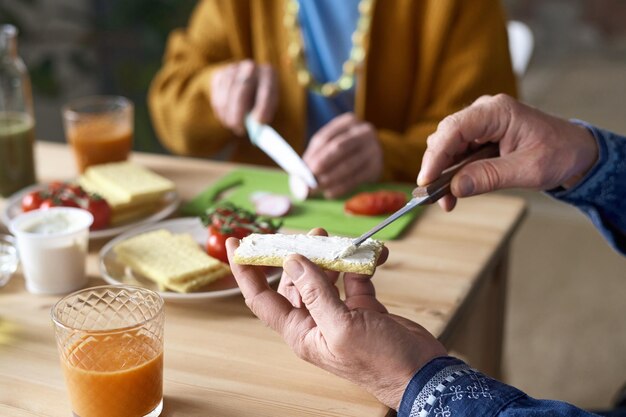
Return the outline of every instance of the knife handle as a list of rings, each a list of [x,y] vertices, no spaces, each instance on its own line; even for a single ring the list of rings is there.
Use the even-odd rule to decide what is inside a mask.
[[[481,147],[474,151],[458,163],[444,170],[439,178],[426,186],[418,187],[413,190],[412,195],[417,198],[422,198],[427,197],[427,203],[433,203],[450,192],[450,185],[453,177],[465,166],[473,162],[483,159],[493,158],[499,155],[499,145],[496,143],[491,143]]]

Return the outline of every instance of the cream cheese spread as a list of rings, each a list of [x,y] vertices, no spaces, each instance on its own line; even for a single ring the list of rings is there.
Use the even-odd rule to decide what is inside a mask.
[[[342,261],[353,264],[367,264],[375,259],[377,250],[383,243],[372,239],[367,240],[357,248],[352,245],[352,239],[345,237],[330,237],[305,235],[299,234],[295,235],[275,234],[253,234],[243,239],[237,251],[237,255],[243,258],[264,257],[270,256],[283,258],[291,254],[300,254],[312,260],[320,259],[329,260],[338,259],[340,255],[346,252],[346,248],[352,247],[354,252],[342,257]]]

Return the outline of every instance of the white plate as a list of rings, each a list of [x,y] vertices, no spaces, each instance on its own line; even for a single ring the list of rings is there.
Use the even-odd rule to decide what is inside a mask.
[[[177,208],[180,202],[180,197],[176,191],[172,191],[165,194],[162,200],[160,209],[147,217],[125,223],[118,226],[92,231],[91,230],[89,235],[90,239],[99,239],[112,237],[132,228],[139,225],[156,222],[165,218],[172,214]],[[38,184],[25,188],[10,196],[0,216],[1,220],[7,227],[11,220],[22,213],[21,204],[22,198],[30,192],[44,189],[45,185]]]
[[[100,251],[99,266],[101,274],[107,282],[114,285],[124,284],[141,286],[157,291],[166,301],[185,302],[196,302],[214,298],[220,298],[240,294],[240,291],[233,276],[229,275],[210,284],[202,291],[187,293],[179,293],[167,291],[159,291],[157,284],[133,270],[119,261],[113,249],[115,245],[131,237],[150,231],[161,229],[166,229],[173,233],[186,233],[191,235],[200,246],[204,247],[206,243],[208,234],[207,229],[196,216],[165,221],[137,227],[117,237],[106,244]],[[274,283],[280,278],[281,270],[274,267],[268,275],[268,283]]]

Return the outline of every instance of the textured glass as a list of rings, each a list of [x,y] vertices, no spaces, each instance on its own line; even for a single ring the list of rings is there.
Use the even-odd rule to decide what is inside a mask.
[[[74,415],[81,417],[138,417],[159,415],[162,407],[163,341],[163,301],[157,293],[143,288],[124,286],[105,286],[86,289],[69,295],[58,302],[52,309],[52,316],[58,348]]]

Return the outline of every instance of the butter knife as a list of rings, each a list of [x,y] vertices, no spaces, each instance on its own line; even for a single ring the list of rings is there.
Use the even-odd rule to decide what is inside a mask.
[[[423,205],[432,204],[450,192],[450,185],[453,177],[465,166],[478,160],[491,158],[499,155],[499,146],[496,144],[487,144],[475,150],[464,159],[458,163],[444,170],[439,178],[433,182],[423,187],[417,187],[412,191],[413,198],[403,207],[376,226],[359,237],[353,240],[350,246],[336,256],[337,259],[342,258],[351,254],[366,240],[396,220],[415,208]]]

